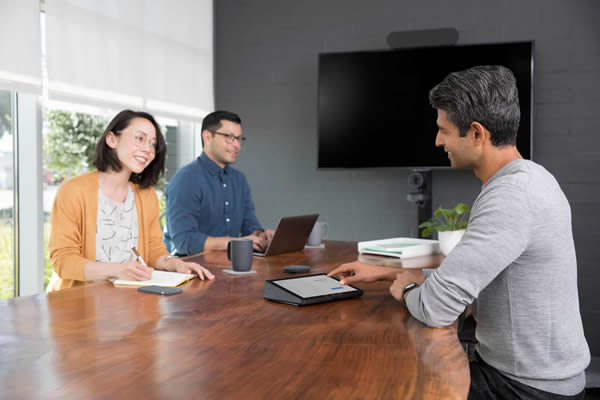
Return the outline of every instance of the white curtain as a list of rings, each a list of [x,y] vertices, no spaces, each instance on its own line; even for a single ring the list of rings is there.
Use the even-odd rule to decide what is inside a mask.
[[[5,89],[41,93],[41,55],[40,14],[39,0],[0,0],[0,88]]]
[[[119,108],[130,107],[192,120],[199,120],[214,108],[213,71],[213,0],[102,0],[46,0],[47,56],[49,98],[93,104],[101,104]]]

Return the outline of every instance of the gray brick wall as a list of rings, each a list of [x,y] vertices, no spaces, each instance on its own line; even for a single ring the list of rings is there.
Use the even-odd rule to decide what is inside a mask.
[[[600,25],[596,21],[600,16],[600,0],[479,1],[471,0],[448,1],[319,0],[265,0],[255,1],[217,0],[215,4],[215,50],[216,106],[240,113],[243,120],[244,133],[249,139],[237,164],[246,174],[251,185],[259,219],[265,226],[274,226],[280,216],[317,211],[329,222],[331,239],[362,240],[414,233],[416,209],[406,201],[408,171],[404,169],[317,170],[317,56],[319,52],[385,49],[387,33],[394,31],[455,27],[459,32],[459,44],[535,40],[535,58],[534,159],[555,174],[571,203],[578,259],[581,308],[587,337],[594,355],[600,355],[600,231],[600,137],[597,131],[600,126]],[[480,188],[480,182],[468,171],[434,171],[434,208],[440,205],[450,206],[460,201],[472,203]]]

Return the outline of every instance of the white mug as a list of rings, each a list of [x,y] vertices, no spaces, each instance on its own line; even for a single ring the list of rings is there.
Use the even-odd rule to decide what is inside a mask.
[[[327,237],[328,227],[327,222],[321,221],[317,221],[314,226],[312,231],[307,241],[307,245],[312,246],[320,246],[323,239]]]

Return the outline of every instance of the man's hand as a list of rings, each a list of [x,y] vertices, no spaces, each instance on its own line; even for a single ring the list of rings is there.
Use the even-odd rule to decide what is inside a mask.
[[[420,285],[425,281],[425,277],[420,269],[403,269],[397,273],[396,278],[390,288],[390,291],[393,297],[399,301],[403,302],[402,296],[402,292],[405,287],[409,284],[414,282]]]
[[[265,236],[264,232],[258,230],[256,231],[255,231],[251,234],[243,237],[241,237],[245,239],[249,239],[253,240],[253,246],[254,250],[260,251],[264,251],[268,245],[268,243],[264,236]]]
[[[368,264],[358,261],[355,262],[344,264],[330,272],[327,276],[337,276],[341,279],[340,284],[345,285],[360,282],[364,282],[368,283],[383,280],[393,281],[398,270],[394,268],[385,267]]]
[[[273,238],[275,232],[271,229],[266,229],[263,233],[263,235],[267,242],[267,246],[270,244]]]

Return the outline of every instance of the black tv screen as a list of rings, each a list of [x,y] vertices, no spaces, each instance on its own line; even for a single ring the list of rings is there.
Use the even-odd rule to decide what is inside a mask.
[[[533,42],[515,43],[418,48],[397,50],[319,54],[318,112],[318,168],[405,167],[451,167],[445,151],[435,147],[437,111],[429,105],[428,96],[430,89],[443,80],[449,73],[478,65],[502,65],[512,70],[517,80],[521,112],[521,119],[517,139],[517,147],[525,159],[531,159],[532,116]]]

